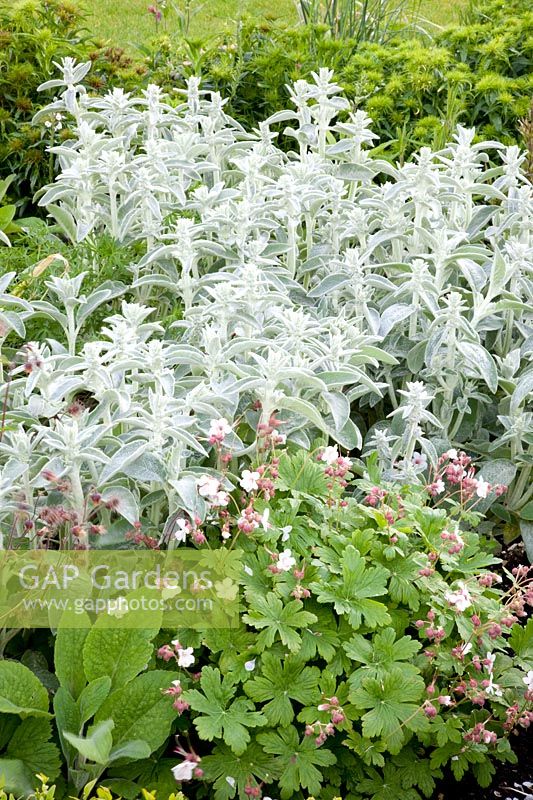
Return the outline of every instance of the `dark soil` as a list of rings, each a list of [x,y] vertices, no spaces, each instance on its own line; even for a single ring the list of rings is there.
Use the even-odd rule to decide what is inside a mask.
[[[512,742],[513,749],[519,759],[517,764],[503,764],[499,765],[491,787],[486,789],[480,788],[471,776],[458,783],[452,778],[442,781],[435,795],[433,800],[533,800],[533,731],[529,730],[513,737]]]

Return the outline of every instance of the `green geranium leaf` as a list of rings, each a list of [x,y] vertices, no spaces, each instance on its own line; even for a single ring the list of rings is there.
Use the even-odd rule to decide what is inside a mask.
[[[291,797],[302,788],[307,790],[312,794],[320,794],[322,782],[322,774],[319,768],[330,766],[336,762],[336,758],[331,751],[324,747],[317,748],[313,737],[305,737],[300,741],[296,728],[292,725],[287,728],[282,728],[277,732],[270,732],[258,735],[258,740],[263,747],[266,753],[276,755],[281,772],[279,780],[282,800],[286,800]]]
[[[187,701],[194,710],[202,714],[193,721],[201,738],[208,741],[212,741],[217,738],[223,738],[224,742],[238,755],[244,752],[251,739],[248,728],[260,726],[266,723],[266,718],[262,713],[255,711],[254,703],[242,697],[233,700],[236,690],[228,675],[222,679],[219,669],[208,667],[204,667],[200,681],[201,691],[195,689],[186,691],[183,695],[183,699]]]
[[[372,678],[365,679],[361,687],[350,693],[350,701],[356,708],[369,709],[363,717],[363,736],[370,738],[382,737],[389,750],[394,753],[398,753],[405,739],[405,728],[416,730],[427,728],[428,722],[418,704],[423,695],[425,686],[424,680],[420,676],[406,675],[402,668],[393,668],[390,673],[379,680]]]
[[[359,634],[355,634],[342,646],[350,659],[363,665],[350,677],[350,681],[355,681],[352,686],[357,686],[367,677],[372,677],[378,679],[385,677],[395,665],[401,664],[401,668],[415,675],[420,671],[411,664],[405,664],[401,662],[409,662],[421,648],[420,644],[407,635],[396,640],[396,632],[391,628],[387,628],[375,635],[371,640]]]
[[[342,567],[342,578],[337,576],[329,576],[328,580],[311,584],[311,591],[316,592],[318,602],[332,604],[338,614],[347,615],[351,625],[355,628],[359,628],[363,620],[370,629],[390,623],[391,619],[384,604],[369,598],[386,594],[387,588],[386,584],[389,576],[388,570],[381,566],[367,568],[365,560],[356,548],[350,545],[345,549]]]
[[[261,662],[261,675],[246,683],[244,687],[247,694],[256,702],[267,702],[262,710],[271,725],[279,725],[286,726],[294,719],[294,711],[291,700],[295,700],[303,705],[316,704],[320,699],[320,693],[317,686],[320,676],[320,670],[315,667],[305,667],[305,663],[293,657],[288,657],[284,661],[271,654],[265,653]]]
[[[41,718],[30,718],[22,721],[14,733],[8,745],[5,755],[9,758],[21,761],[32,780],[37,773],[44,773],[53,781],[60,773],[60,754],[56,745],[49,741],[52,736],[52,726],[49,720]]]
[[[216,746],[211,754],[202,758],[202,767],[204,771],[205,778],[214,785],[215,790],[214,795],[215,800],[227,800],[236,796],[242,797],[251,776],[258,782],[264,782],[268,784],[279,777],[279,767],[275,757],[266,753],[262,747],[254,742],[238,757],[229,747],[223,744]]]
[[[317,621],[317,617],[313,614],[303,610],[303,603],[298,600],[292,600],[285,604],[274,593],[270,592],[264,597],[258,597],[253,599],[249,613],[243,616],[243,620],[258,629],[263,629],[257,638],[257,646],[261,651],[272,645],[278,635],[282,642],[290,651],[296,652],[301,644],[301,637],[295,630],[304,628]]]

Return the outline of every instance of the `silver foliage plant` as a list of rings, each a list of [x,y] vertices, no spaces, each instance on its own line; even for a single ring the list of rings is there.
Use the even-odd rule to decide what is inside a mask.
[[[494,141],[474,143],[474,131],[459,127],[452,143],[438,153],[425,148],[408,163],[398,167],[368,154],[376,138],[366,112],[351,109],[327,68],[290,88],[293,110],[281,111],[250,132],[224,113],[224,100],[191,77],[182,101],[171,102],[152,84],[137,97],[117,89],[103,97],[90,97],[81,83],[90,66],[64,59],[60,78],[42,86],[58,88],[60,96],[40,114],[61,113],[70,118],[74,138],[53,149],[61,169],[54,184],[44,188],[39,199],[74,244],[108,234],[121,244],[140,243],[145,254],[131,268],[131,286],[108,281],[87,297],[83,292],[84,274],[48,280],[49,298],[28,305],[8,298],[1,329],[24,335],[23,320],[33,314],[46,315],[60,325],[62,337],[24,345],[22,367],[14,371],[6,401],[8,425],[1,442],[1,515],[21,535],[25,534],[16,510],[35,508],[47,480],[69,480],[75,519],[84,521],[87,490],[115,500],[118,510],[133,524],[144,509],[155,529],[184,514],[205,518],[211,500],[198,487],[221,466],[214,429],[221,430],[235,470],[256,453],[255,431],[267,428],[273,413],[282,421],[281,436],[309,449],[319,436],[331,438],[348,450],[376,451],[388,477],[423,481],[423,467],[449,447],[465,447],[483,460],[482,474],[490,482],[512,484],[503,515],[526,507],[531,497],[533,426],[527,403],[533,388],[531,307],[533,255],[532,189],[521,170],[524,154]],[[82,329],[92,313],[126,293],[120,312],[108,316],[97,340],[89,342]],[[169,304],[182,306],[181,319],[166,329],[156,320]],[[78,392],[91,393],[92,408],[64,414]],[[288,154],[275,146],[279,123],[296,146]],[[233,487],[224,477],[220,489]]]

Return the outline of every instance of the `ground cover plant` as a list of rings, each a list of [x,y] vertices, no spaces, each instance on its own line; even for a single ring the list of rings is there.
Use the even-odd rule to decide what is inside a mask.
[[[531,305],[531,187],[522,169],[526,154],[496,141],[476,142],[474,130],[458,126],[449,144],[435,152],[426,147],[401,166],[370,152],[377,139],[368,114],[351,106],[327,68],[288,88],[292,103],[249,131],[227,113],[224,99],[192,77],[174,106],[155,84],[136,94],[117,89],[100,97],[86,91],[91,65],[65,58],[56,77],[40,87],[58,98],[37,113],[36,124],[60,114],[70,136],[51,150],[60,172],[35,198],[52,219],[58,246],[26,274],[5,273],[1,284],[2,396],[0,515],[4,547],[37,549],[240,548],[244,614],[239,629],[209,632],[117,629],[116,620],[102,617],[90,631],[62,629],[47,638],[4,629],[0,643],[0,767],[8,793],[33,793],[37,771],[56,785],[57,796],[88,796],[100,780],[108,791],[133,800],[144,789],[169,797],[179,782],[192,797],[367,798],[430,797],[445,768],[459,780],[470,768],[483,787],[492,779],[494,761],[513,759],[509,735],[532,722],[533,630],[525,615],[533,597],[529,567],[501,571],[492,532],[523,536],[531,546]],[[116,273],[101,274],[102,253]],[[275,143],[280,134],[293,145],[282,150]]]

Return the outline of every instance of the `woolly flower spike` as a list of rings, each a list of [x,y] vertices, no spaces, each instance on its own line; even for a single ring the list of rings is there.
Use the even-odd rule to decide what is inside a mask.
[[[291,549],[285,549],[279,556],[276,565],[278,569],[285,572],[290,570],[294,567],[296,563],[296,559],[292,555]]]
[[[339,454],[337,446],[329,446],[325,448],[320,457],[320,461],[321,460],[326,463],[330,466],[339,458]]]
[[[472,598],[467,588],[464,584],[460,583],[460,590],[453,592],[447,592],[445,595],[446,600],[459,611],[462,612],[472,605]]]
[[[254,491],[258,489],[258,484],[257,482],[261,477],[259,472],[253,472],[249,470],[243,470],[239,484],[246,492],[250,492]]]

